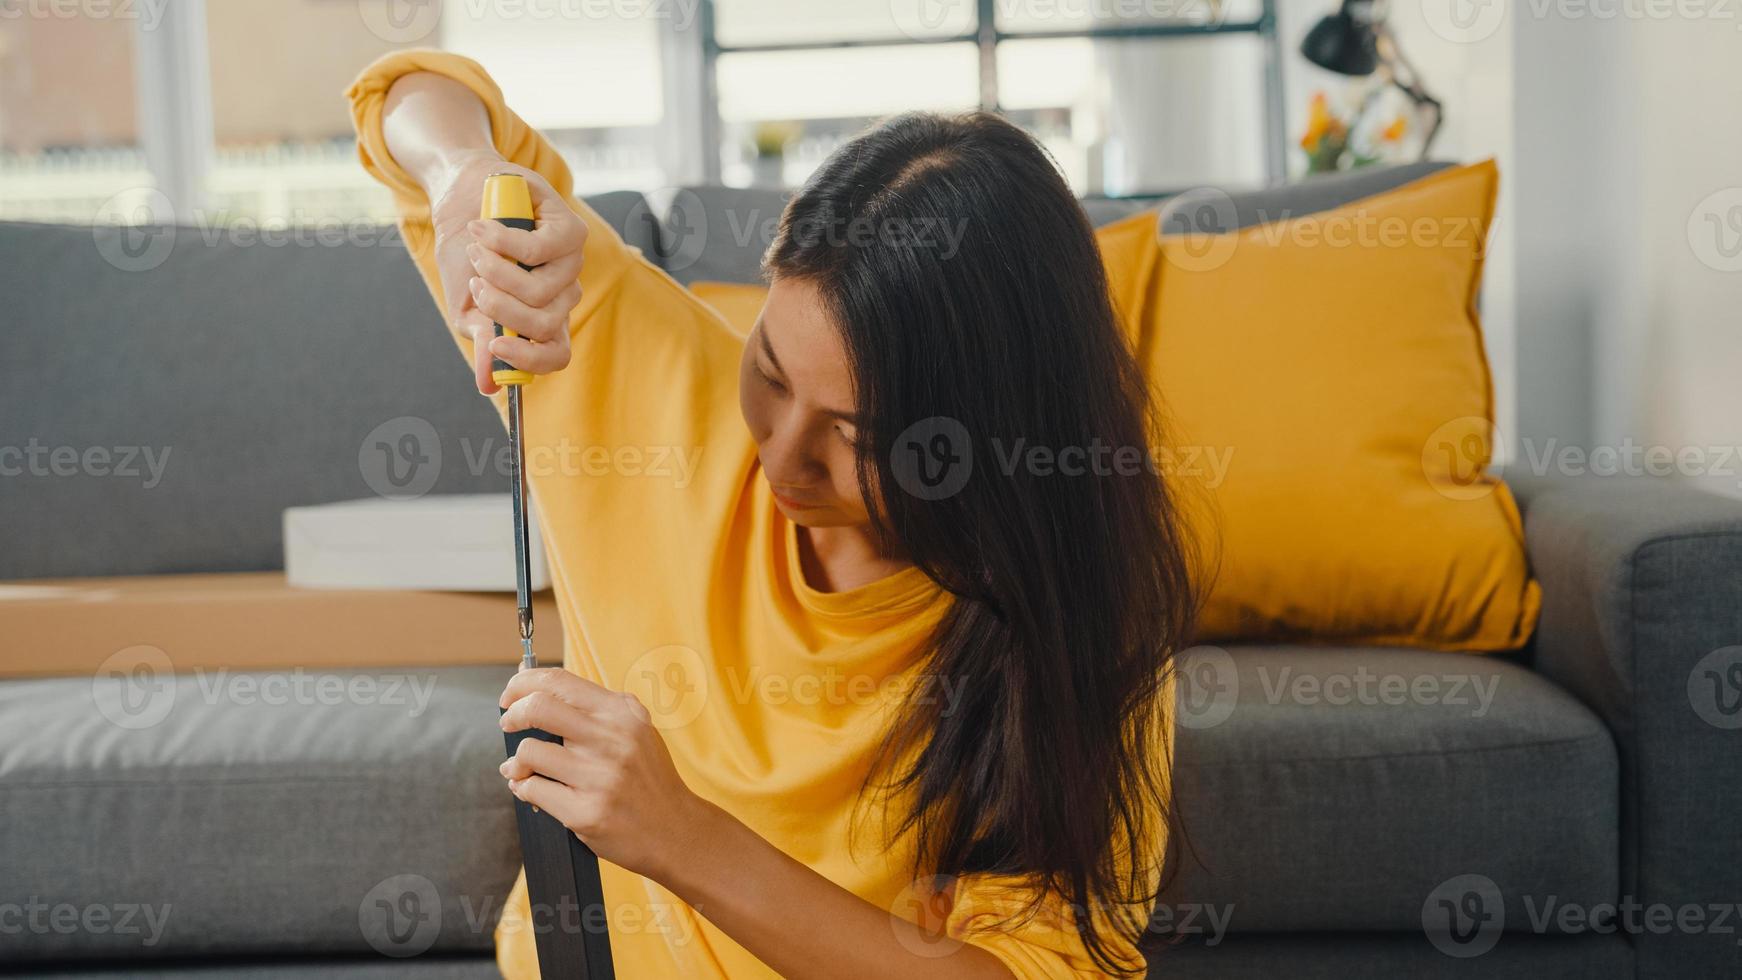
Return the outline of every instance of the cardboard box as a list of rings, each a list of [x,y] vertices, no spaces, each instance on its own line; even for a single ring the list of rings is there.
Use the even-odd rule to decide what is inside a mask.
[[[286,509],[282,517],[287,581],[298,588],[399,589],[514,592],[516,585],[511,496],[504,494],[433,495],[409,500],[368,499]],[[529,511],[531,580],[534,591],[548,589],[548,570],[535,515]]]
[[[514,597],[510,594],[292,588],[281,573],[180,575],[0,582],[0,677],[90,675],[121,653],[139,645],[159,649],[176,672],[204,670],[340,669],[400,666],[502,665],[507,673],[519,662],[519,648]],[[536,644],[542,662],[553,665],[562,661],[562,631],[553,601],[547,593],[535,596]]]

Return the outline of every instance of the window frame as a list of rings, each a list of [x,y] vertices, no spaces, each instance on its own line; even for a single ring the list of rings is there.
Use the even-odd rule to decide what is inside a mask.
[[[722,171],[720,146],[722,129],[716,72],[719,57],[726,54],[832,50],[875,47],[901,47],[924,44],[974,44],[978,53],[980,108],[1000,112],[997,61],[997,46],[1004,41],[1051,39],[1135,39],[1172,40],[1226,36],[1256,36],[1263,47],[1263,122],[1265,134],[1265,170],[1269,183],[1281,183],[1287,175],[1285,96],[1282,68],[1283,51],[1277,27],[1276,0],[1260,0],[1259,15],[1252,19],[1204,24],[1137,24],[1044,31],[1012,31],[1000,29],[996,22],[997,0],[975,0],[976,16],[973,30],[961,33],[920,38],[900,37],[768,42],[753,44],[724,44],[718,39],[713,0],[700,0],[692,44],[666,49],[689,62],[688,73],[697,79],[687,112],[696,122],[687,130],[696,134],[690,157],[699,157],[699,168],[691,168],[693,178],[708,183],[720,183]]]

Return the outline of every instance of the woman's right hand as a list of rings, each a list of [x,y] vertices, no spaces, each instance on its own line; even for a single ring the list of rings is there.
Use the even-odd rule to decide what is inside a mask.
[[[490,395],[500,389],[490,376],[494,356],[533,374],[548,374],[566,367],[571,357],[569,317],[582,298],[578,280],[587,226],[538,173],[506,162],[493,151],[476,151],[453,160],[430,191],[436,257],[450,328],[472,340],[476,382],[479,392]],[[479,219],[484,181],[489,175],[502,172],[521,174],[529,184],[537,226],[530,232]],[[521,336],[494,338],[493,323],[499,323]]]

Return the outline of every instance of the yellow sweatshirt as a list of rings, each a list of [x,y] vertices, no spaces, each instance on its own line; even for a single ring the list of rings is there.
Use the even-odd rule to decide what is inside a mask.
[[[921,644],[951,599],[914,568],[846,592],[822,593],[806,584],[798,564],[795,527],[776,509],[739,410],[736,390],[742,340],[719,315],[642,256],[572,192],[571,173],[552,146],[507,107],[497,86],[477,63],[450,53],[416,50],[389,54],[366,69],[348,91],[362,165],[395,193],[405,243],[439,307],[442,303],[428,199],[386,149],[380,122],[385,94],[397,77],[415,71],[437,72],[467,85],[487,106],[496,147],[506,159],[539,172],[587,223],[581,301],[570,319],[574,359],[566,370],[536,379],[524,392],[527,464],[564,631],[564,667],[612,689],[634,691],[649,708],[687,785],[808,866],[874,905],[911,920],[934,914],[912,886],[910,843],[877,833],[874,807],[856,807],[869,763],[900,691],[913,682]],[[627,978],[761,978],[775,975],[765,965],[654,881],[604,863],[603,882],[618,975]],[[1029,897],[1015,882],[969,878],[957,882],[943,921],[947,935],[989,949],[1022,978],[1098,976],[1066,914],[1054,913],[989,930]],[[523,876],[496,933],[498,963],[509,979],[538,976]]]

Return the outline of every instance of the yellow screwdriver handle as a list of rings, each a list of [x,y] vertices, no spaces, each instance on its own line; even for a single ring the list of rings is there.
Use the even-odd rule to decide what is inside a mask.
[[[521,175],[509,173],[496,173],[488,176],[485,182],[482,199],[481,218],[488,220],[493,219],[509,227],[524,230],[535,229],[534,213],[528,185]],[[499,358],[492,358],[492,377],[496,384],[506,387],[525,385],[532,381],[533,375],[523,370],[517,369]],[[518,337],[517,333],[496,322],[494,329],[494,336]],[[523,269],[531,268],[521,263]]]

